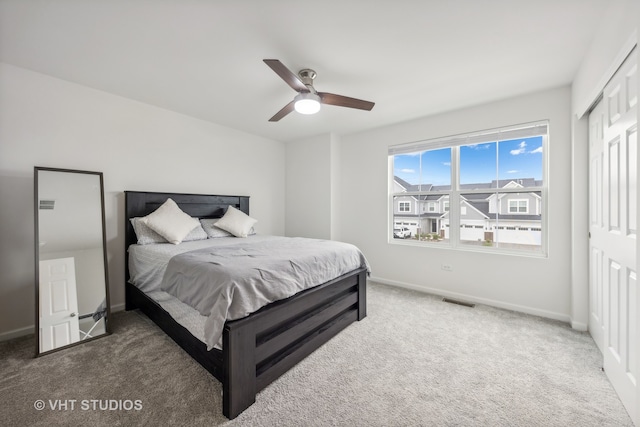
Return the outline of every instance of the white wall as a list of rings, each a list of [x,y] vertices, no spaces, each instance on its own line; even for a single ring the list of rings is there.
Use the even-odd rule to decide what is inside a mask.
[[[340,216],[341,212],[340,193],[342,189],[340,176],[341,170],[341,153],[340,149],[341,143],[341,137],[332,133],[331,137],[330,148],[330,156],[331,196],[330,200],[331,206],[331,223],[330,238],[334,240],[340,240],[341,233],[340,226]]]
[[[571,252],[571,96],[569,86],[381,128],[374,131],[342,137],[341,152],[341,239],[355,244],[361,248],[372,265],[372,278],[384,282],[495,305],[568,321],[570,316]],[[534,121],[550,119],[548,220],[549,258],[539,258],[460,251],[436,248],[397,245],[388,243],[388,146],[396,144]],[[440,266],[445,263],[454,267],[452,272],[443,271]]]
[[[104,172],[106,215],[111,303],[116,305],[124,303],[124,190],[204,193],[251,196],[251,215],[258,219],[257,232],[284,235],[285,148],[283,143],[255,136],[5,64],[0,64],[0,229],[0,338],[26,332],[34,323],[34,259],[33,166],[46,166]]]
[[[574,78],[572,85],[572,110],[580,117],[585,113],[601,92],[604,86],[624,60],[631,46],[637,42],[640,11],[640,0],[619,0],[611,3],[607,12],[602,18],[593,40]]]
[[[340,167],[341,163],[340,154],[340,145],[341,137],[335,134],[326,134],[286,144],[286,235],[292,237],[302,237],[340,240],[340,196],[341,188]]]
[[[286,148],[286,235],[292,237],[303,237],[327,239],[331,238],[332,208],[331,150],[332,146],[332,140],[331,135],[321,135],[310,139],[287,143]]]

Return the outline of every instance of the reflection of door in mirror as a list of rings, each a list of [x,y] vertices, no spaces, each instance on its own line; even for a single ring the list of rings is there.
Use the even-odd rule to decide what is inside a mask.
[[[104,335],[109,333],[109,313],[104,221],[102,173],[35,167],[36,252],[37,268],[36,302],[38,331],[39,335],[38,354],[48,352]]]
[[[77,314],[78,306],[75,276],[74,258],[60,258],[62,259],[43,260],[39,261],[40,279],[40,350],[43,352],[74,343],[80,340],[80,328]]]

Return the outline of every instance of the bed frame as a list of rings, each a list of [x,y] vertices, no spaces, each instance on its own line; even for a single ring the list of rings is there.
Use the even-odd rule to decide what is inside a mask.
[[[162,307],[129,282],[128,254],[127,248],[136,242],[136,236],[129,219],[144,216],[152,212],[169,198],[173,199],[183,211],[194,217],[205,218],[221,218],[229,204],[249,214],[249,197],[125,191],[125,284],[126,310],[140,309],[191,356],[223,384],[223,415],[232,420],[255,402],[256,394],[354,321],[363,319],[366,315],[366,268],[360,268],[321,285],[301,292],[287,299],[275,302],[244,318],[226,322],[223,332],[223,350],[213,349],[207,352],[206,345],[173,319]]]

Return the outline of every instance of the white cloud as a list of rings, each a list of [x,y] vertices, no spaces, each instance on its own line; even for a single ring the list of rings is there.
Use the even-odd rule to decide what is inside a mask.
[[[480,150],[487,149],[491,148],[492,144],[471,144],[466,147],[468,147],[475,150]]]
[[[506,172],[509,174],[515,174],[519,172],[518,170],[510,170]]]
[[[452,164],[449,162],[443,162],[441,163],[445,166],[449,166]]]
[[[542,153],[543,151],[543,150],[542,146],[541,146],[529,152],[532,153]]]
[[[405,168],[406,169],[400,169],[400,172],[410,174],[416,173],[417,172],[413,169],[409,169]]]
[[[517,155],[522,154],[526,152],[526,145],[527,145],[525,141],[523,141],[517,146],[520,148],[512,150],[510,152],[511,155]]]

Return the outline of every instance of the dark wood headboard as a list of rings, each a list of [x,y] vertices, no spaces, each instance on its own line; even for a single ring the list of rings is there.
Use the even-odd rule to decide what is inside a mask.
[[[249,215],[249,196],[232,196],[174,193],[143,192],[133,191],[125,191],[125,281],[129,280],[128,259],[128,247],[138,241],[130,221],[131,218],[145,216],[154,211],[170,197],[183,211],[193,217],[202,218],[219,218],[223,216],[229,205],[231,205]]]

